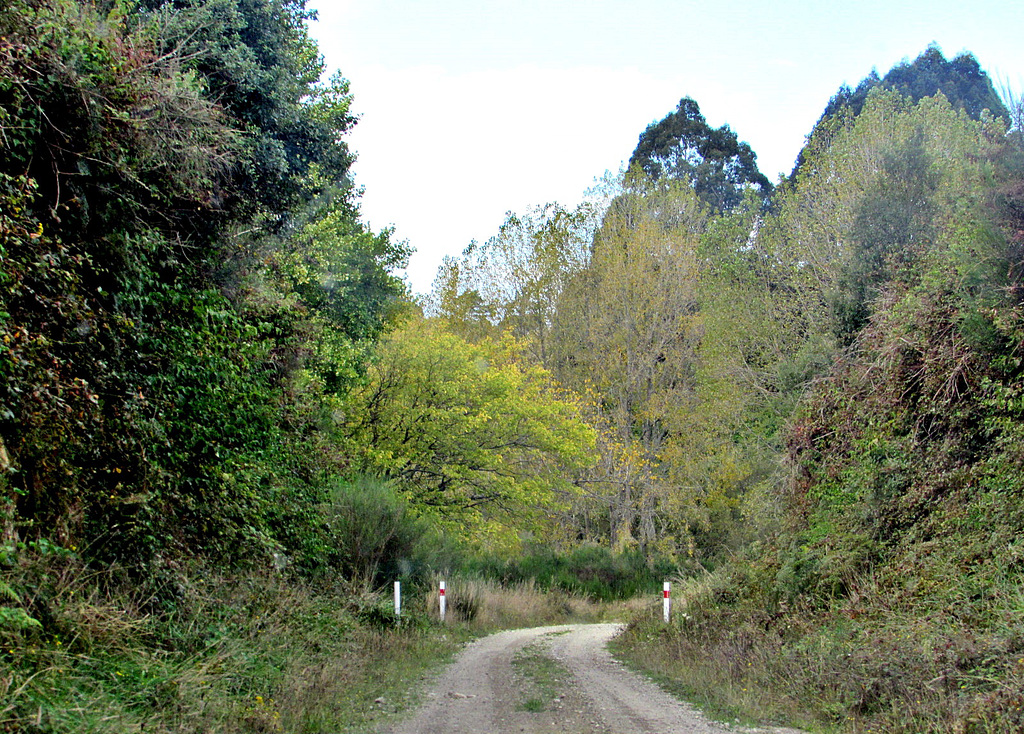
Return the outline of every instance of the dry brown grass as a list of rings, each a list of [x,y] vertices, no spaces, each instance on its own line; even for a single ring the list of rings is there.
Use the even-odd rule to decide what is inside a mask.
[[[541,589],[531,580],[504,587],[494,581],[475,578],[455,578],[447,582],[447,622],[464,624],[477,631],[485,631],[577,622],[624,621],[641,611],[650,601],[640,599],[604,603],[596,602],[561,591]],[[435,583],[434,588],[422,596],[420,601],[430,619],[439,619],[439,607]]]

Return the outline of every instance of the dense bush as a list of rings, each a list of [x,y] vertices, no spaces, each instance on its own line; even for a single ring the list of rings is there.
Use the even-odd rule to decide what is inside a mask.
[[[832,332],[832,360],[807,384],[785,430],[790,473],[773,494],[781,520],[743,554],[682,592],[682,612],[669,627],[640,624],[631,633],[632,648],[650,665],[716,697],[719,705],[854,731],[1019,731],[1022,652],[1020,581],[1024,563],[1024,489],[1021,382],[1024,335],[1022,316],[1019,137],[985,116],[976,123],[941,97],[913,100],[875,91],[856,118],[837,119],[826,140],[811,139],[795,183],[777,201],[778,215],[764,224],[766,242],[796,262],[773,304],[804,304],[791,313],[803,321],[798,341]]]
[[[455,548],[426,520],[416,515],[391,484],[376,477],[362,476],[352,480],[336,479],[329,483],[323,504],[315,510],[322,519],[321,532],[309,537],[304,545],[297,545],[296,568],[305,575],[319,578],[333,576],[352,580],[370,589],[386,586],[396,580],[423,582],[434,569],[450,564]]]
[[[323,405],[358,379],[367,350],[404,295],[404,286],[390,271],[403,263],[407,250],[361,225],[348,171],[352,159],[340,138],[353,123],[345,80],[319,83],[323,66],[304,25],[308,15],[299,1],[151,2],[132,4],[45,0],[7,3],[0,8],[0,411],[0,536],[10,542],[47,538],[97,560],[122,562],[141,571],[158,559],[207,554],[234,563],[264,563],[295,539],[319,532],[323,520],[309,509],[325,503],[320,478],[347,470],[345,457],[332,448]]]

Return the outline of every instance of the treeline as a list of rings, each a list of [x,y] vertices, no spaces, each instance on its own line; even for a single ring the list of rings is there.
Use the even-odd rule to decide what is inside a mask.
[[[969,100],[997,98],[970,56],[947,62],[931,48],[915,62],[891,71],[884,80],[965,76],[978,82],[969,95],[956,95],[957,84],[937,83],[929,93],[868,79],[861,100],[841,89],[809,138],[796,172],[767,196],[751,176],[736,199],[700,197],[699,175],[716,171],[694,145],[673,157],[688,164],[682,177],[642,165],[645,176],[629,173],[600,218],[545,320],[507,321],[513,329],[544,328],[547,363],[565,383],[596,392],[611,433],[632,447],[644,470],[599,512],[610,520],[631,502],[628,544],[664,548],[718,571],[694,581],[685,614],[669,629],[640,628],[634,642],[646,664],[716,694],[716,704],[853,730],[918,731],[1009,731],[1021,728],[1019,600],[1022,475],[1020,459],[1022,172],[1021,105],[981,107]],[[439,314],[452,319],[474,288],[482,297],[476,311],[508,319],[527,299],[494,302],[492,281],[508,239],[500,238],[448,265],[467,284],[461,299],[441,297]],[[684,100],[676,114],[693,114],[693,105]]]
[[[726,127],[712,130],[691,98],[642,134],[629,171],[598,193],[604,196],[570,211],[554,204],[509,217],[496,237],[444,262],[427,306],[431,319],[470,344],[485,344],[512,334],[524,344],[523,360],[546,367],[561,386],[582,397],[585,416],[598,435],[593,463],[571,478],[577,489],[565,514],[571,536],[709,561],[736,551],[781,521],[788,506],[794,464],[782,460],[793,451],[804,414],[836,371],[861,358],[866,342],[892,307],[911,320],[906,302],[919,303],[927,287],[953,288],[958,330],[991,333],[987,343],[1015,348],[1011,336],[996,336],[1014,307],[1015,233],[1007,192],[1016,185],[1017,133],[1007,134],[1009,114],[970,55],[947,62],[935,48],[886,76],[930,80],[932,95],[908,95],[898,85],[879,83],[859,101],[841,89],[813,130],[794,177],[774,189],[757,170],[754,154]],[[992,101],[995,111],[964,102],[965,95]],[[940,90],[966,87],[970,93],[948,98]]]
[[[558,511],[562,538],[672,558],[697,572],[688,613],[671,629],[641,629],[634,641],[670,676],[689,669],[689,681],[714,681],[727,707],[749,705],[747,690],[766,690],[762,709],[809,722],[888,731],[1007,731],[1020,729],[1020,539],[1024,526],[1021,452],[1022,290],[1024,145],[1021,102],[1003,103],[972,55],[946,60],[934,46],[913,61],[836,93],[812,132],[792,176],[772,188],[758,172],[753,154],[727,127],[712,129],[690,98],[642,134],[629,171],[602,192],[605,197],[570,211],[553,204],[508,219],[496,237],[444,262],[427,307],[430,318],[469,344],[487,344],[511,334],[524,343],[523,359],[547,368],[561,386],[577,395],[596,437],[591,463],[572,472],[573,491]]]

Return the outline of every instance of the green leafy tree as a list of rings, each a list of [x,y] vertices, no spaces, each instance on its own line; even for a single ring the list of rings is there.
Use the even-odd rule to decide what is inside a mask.
[[[912,62],[904,61],[896,65],[882,78],[874,70],[853,89],[844,84],[830,100],[815,126],[814,131],[845,109],[857,116],[864,107],[870,92],[875,89],[894,90],[917,102],[940,93],[955,107],[964,110],[973,120],[979,120],[986,109],[990,114],[1008,121],[1010,113],[988,76],[971,53],[965,52],[948,61],[937,46],[932,44]],[[795,165],[792,177],[796,175],[803,161],[803,150]]]
[[[325,451],[320,400],[356,380],[367,348],[404,297],[404,285],[390,273],[408,254],[404,245],[364,229],[347,175],[351,157],[340,139],[352,124],[345,81],[317,82],[322,65],[307,32],[302,2],[229,0],[128,4],[46,0],[0,6],[0,197],[4,209],[0,223],[0,373],[0,437],[5,453],[3,536],[46,537],[134,564],[175,553],[212,553],[236,560],[259,558],[318,525],[308,509],[323,499],[315,478],[345,466],[337,451]]]
[[[755,188],[765,200],[772,191],[772,183],[757,169],[756,156],[748,144],[739,141],[736,134],[726,125],[716,129],[708,125],[697,104],[692,98],[687,97],[680,100],[676,110],[657,123],[652,123],[642,134],[629,162],[629,166],[638,166],[651,178],[667,177],[684,181],[692,185],[701,201],[716,211],[724,211],[735,207],[742,199],[745,188]]]
[[[497,235],[482,244],[470,243],[459,260],[446,261],[439,274],[433,297],[436,314],[448,319],[453,326],[482,334],[488,330],[484,325],[510,332],[525,343],[534,360],[541,364],[547,364],[550,336],[558,313],[557,304],[566,282],[586,265],[598,213],[597,207],[587,202],[570,211],[553,202],[521,215],[508,214]]]
[[[697,245],[707,217],[694,191],[686,183],[668,179],[650,181],[641,177],[630,181],[612,202],[596,235],[589,264],[568,281],[558,306],[549,359],[556,376],[567,385],[596,398],[598,414],[613,435],[607,443],[613,454],[632,457],[621,474],[614,471],[590,479],[616,489],[609,522],[612,542],[622,546],[636,543],[653,550],[657,539],[670,537],[665,531],[671,521],[664,501],[676,491],[660,464],[666,447],[673,439],[672,416],[687,406],[693,386],[694,349],[700,324],[695,291],[698,276]]]
[[[280,227],[288,222],[286,215],[321,193],[325,184],[349,189],[348,172],[353,159],[341,136],[355,124],[347,82],[339,76],[321,84],[324,65],[314,41],[309,36],[307,24],[314,14],[306,9],[304,0],[144,0],[139,5],[138,21],[157,44],[156,53],[170,58],[203,82],[207,98],[217,101],[240,133],[239,164],[232,169],[231,187],[222,194],[222,205],[249,215],[262,214],[264,225]]]

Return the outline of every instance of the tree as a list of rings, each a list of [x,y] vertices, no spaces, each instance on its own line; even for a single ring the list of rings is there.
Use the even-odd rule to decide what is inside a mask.
[[[641,135],[629,162],[630,167],[637,166],[653,179],[665,177],[685,181],[694,188],[702,202],[718,212],[729,210],[739,203],[746,188],[755,188],[764,200],[772,191],[772,184],[757,168],[755,154],[748,144],[739,142],[736,134],[726,125],[716,129],[708,125],[697,104],[691,97],[681,99],[676,110],[657,123],[652,123]]]
[[[597,398],[599,414],[613,436],[607,443],[615,453],[636,454],[627,477],[592,478],[616,487],[617,494],[611,520],[612,541],[621,545],[636,542],[651,549],[668,524],[663,501],[674,489],[659,468],[666,442],[670,440],[672,415],[687,402],[693,387],[693,353],[699,328],[695,286],[698,278],[697,245],[706,215],[693,190],[683,182],[667,179],[655,181],[632,179],[611,205],[595,237],[589,265],[568,282],[559,303],[549,360],[555,375],[566,384]]]
[[[392,479],[418,511],[479,538],[496,531],[506,540],[516,537],[516,530],[540,522],[538,511],[550,515],[574,493],[574,475],[589,465],[596,435],[584,422],[574,396],[558,387],[542,367],[523,362],[519,344],[511,337],[471,344],[447,331],[441,322],[414,319],[382,340],[365,386],[353,392],[344,405],[343,433],[355,452],[358,469]]]
[[[936,212],[933,196],[938,185],[935,167],[924,146],[921,129],[883,155],[881,175],[859,204],[849,235],[852,250],[839,276],[833,300],[837,338],[847,346],[869,319],[873,302],[879,298],[888,284],[902,279],[917,269],[918,261],[931,248]]]
[[[353,123],[345,80],[318,83],[322,64],[306,31],[304,3],[290,0],[225,0],[125,3],[46,0],[0,5],[0,198],[5,212],[0,219],[0,437],[11,471],[3,481],[3,534],[88,546],[93,554],[125,560],[134,568],[175,553],[216,554],[238,561],[271,552],[290,536],[317,527],[307,508],[319,502],[314,477],[341,468],[337,450],[323,452],[320,399],[358,378],[360,353],[380,332],[404,295],[404,285],[390,272],[404,260],[406,247],[365,229],[347,176],[351,158],[340,139]]]
[[[812,131],[811,137],[830,120],[846,109],[855,117],[861,113],[872,90],[894,90],[916,102],[941,93],[956,109],[963,109],[973,120],[980,120],[984,109],[992,115],[1009,121],[1011,116],[988,76],[971,53],[963,52],[950,61],[946,60],[938,46],[932,44],[912,62],[904,61],[892,67],[883,79],[874,70],[853,89],[844,83],[830,100]],[[793,180],[803,161],[804,154],[802,149],[791,175]]]
[[[474,242],[467,247],[458,261],[446,261],[439,272],[434,291],[435,312],[453,322],[462,320],[461,328],[484,333],[483,322],[489,322],[492,328],[508,331],[523,340],[533,358],[540,364],[546,364],[550,331],[557,316],[557,303],[566,282],[585,266],[598,215],[598,208],[587,202],[570,211],[555,203],[546,204],[520,215],[509,213],[496,236],[482,244]]]
[[[224,194],[223,205],[249,216],[261,215],[264,227],[279,228],[288,223],[288,214],[323,193],[325,185],[350,192],[349,169],[353,159],[342,137],[357,121],[350,111],[351,98],[346,80],[339,76],[320,82],[325,66],[306,25],[314,13],[306,9],[304,0],[141,0],[138,20],[157,45],[156,54],[174,58],[181,67],[203,81],[208,98],[216,101],[242,133],[238,149],[240,164],[232,169],[231,186]]]
[[[434,281],[426,310],[431,316],[441,319],[451,332],[473,343],[479,342],[488,336],[496,334],[498,318],[495,305],[488,302],[472,284],[471,265],[465,262],[465,252],[462,261],[447,255],[443,260]]]
[[[848,344],[870,312],[872,302],[890,286],[903,287],[920,275],[920,268],[906,266],[913,261],[927,262],[935,255],[937,242],[933,233],[936,212],[968,211],[983,178],[988,154],[1005,135],[1002,120],[973,121],[941,95],[916,103],[895,91],[873,91],[859,116],[847,111],[818,128],[806,147],[807,154],[794,184],[777,202],[778,215],[768,220],[758,235],[787,273],[788,287],[776,289],[780,301],[789,299],[795,306],[785,311],[807,335],[832,333]]]

